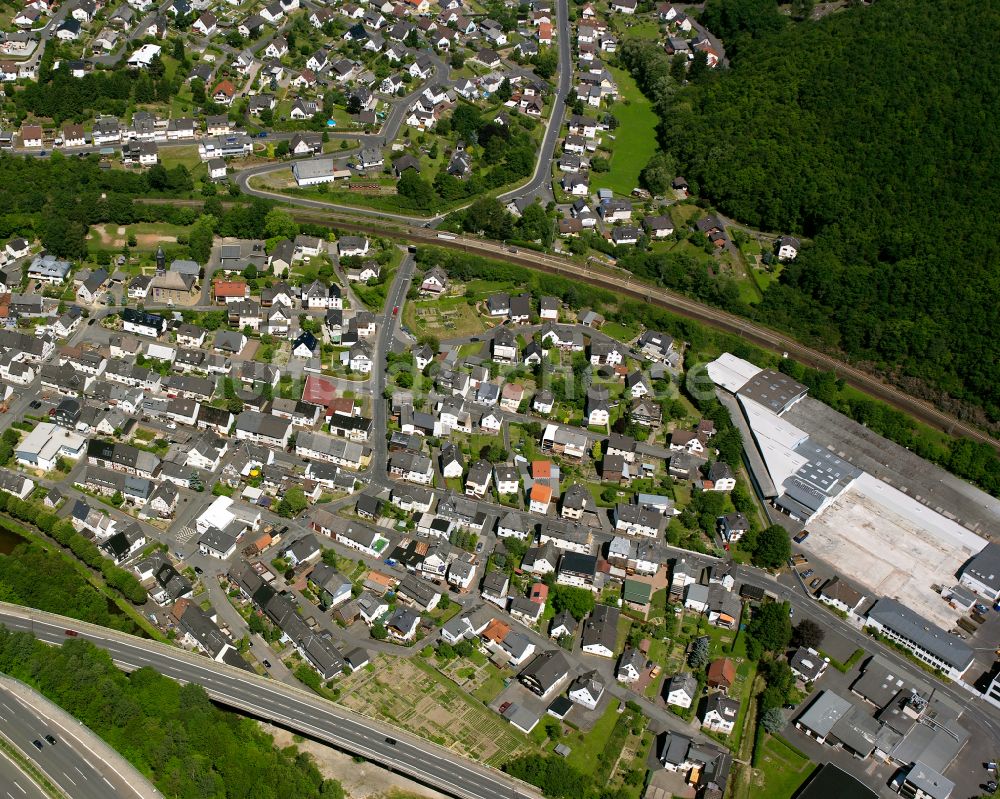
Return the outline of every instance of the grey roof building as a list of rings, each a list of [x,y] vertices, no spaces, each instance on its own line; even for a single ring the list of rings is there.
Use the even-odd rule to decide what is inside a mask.
[[[911,650],[918,658],[941,670],[952,679],[959,679],[972,663],[974,651],[967,644],[928,621],[895,599],[882,598],[867,613],[867,623],[883,634]]]
[[[994,602],[1000,599],[1000,545],[991,541],[961,569],[960,574],[961,583]]]
[[[546,697],[567,679],[571,670],[570,663],[561,650],[552,650],[538,654],[518,675],[518,679],[530,690],[538,696]]]

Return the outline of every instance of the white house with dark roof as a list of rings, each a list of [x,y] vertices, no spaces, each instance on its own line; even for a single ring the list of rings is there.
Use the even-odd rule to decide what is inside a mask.
[[[986,599],[993,604],[1000,599],[1000,544],[990,542],[976,555],[963,566],[959,573],[960,583]]]

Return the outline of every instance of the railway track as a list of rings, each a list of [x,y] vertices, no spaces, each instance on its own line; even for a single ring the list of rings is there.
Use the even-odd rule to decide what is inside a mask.
[[[1000,441],[981,430],[942,411],[925,401],[905,393],[875,376],[827,354],[807,346],[783,334],[663,288],[642,283],[633,279],[629,273],[609,266],[580,265],[566,258],[533,251],[517,252],[497,242],[461,235],[440,238],[437,231],[408,225],[392,220],[376,221],[318,209],[289,206],[285,209],[298,221],[335,227],[348,232],[384,237],[407,243],[417,243],[462,251],[576,279],[656,306],[723,331],[739,336],[756,345],[791,357],[809,367],[833,372],[851,386],[887,403],[935,429],[989,445],[1000,453]],[[145,202],[201,207],[202,201],[144,199]]]

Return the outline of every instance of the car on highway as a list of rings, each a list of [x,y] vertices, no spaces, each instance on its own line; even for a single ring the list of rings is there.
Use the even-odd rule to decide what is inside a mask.
[[[69,637],[77,637],[78,635],[77,631],[68,629],[64,631],[64,634]]]
[[[385,741],[387,744],[395,746],[397,744],[397,740],[391,737],[387,737],[386,736]]]
[[[57,739],[51,734],[46,734],[44,737],[49,744],[54,745],[57,743]]]
[[[37,409],[41,407],[42,403],[39,400],[35,399],[37,400],[32,400],[29,404],[30,408],[35,409]]]
[[[394,306],[392,314],[393,316],[397,316],[399,311],[399,306],[397,305],[398,306]]]
[[[32,743],[38,750],[42,750],[43,749],[43,745],[41,741],[37,739],[33,739]]]

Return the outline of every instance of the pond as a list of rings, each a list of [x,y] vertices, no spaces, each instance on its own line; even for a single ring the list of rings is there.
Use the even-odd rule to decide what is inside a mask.
[[[27,542],[27,539],[0,524],[0,554],[5,555],[9,555],[17,545]]]

